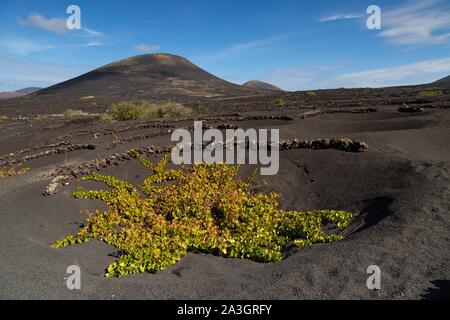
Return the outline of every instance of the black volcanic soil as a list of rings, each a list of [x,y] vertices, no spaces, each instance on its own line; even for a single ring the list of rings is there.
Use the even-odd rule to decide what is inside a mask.
[[[358,214],[358,218],[343,232],[349,236],[343,241],[331,244],[321,244],[301,249],[288,248],[283,261],[269,264],[190,253],[178,263],[159,273],[133,275],[120,279],[110,279],[103,276],[105,267],[114,260],[115,248],[93,240],[85,244],[57,250],[49,247],[55,240],[75,232],[85,219],[79,210],[102,208],[101,202],[72,199],[71,194],[79,185],[97,187],[94,183],[79,182],[85,172],[79,166],[94,159],[115,156],[100,172],[125,178],[132,182],[141,182],[146,172],[135,160],[119,159],[121,154],[133,148],[168,145],[170,137],[168,130],[192,125],[193,120],[129,122],[98,124],[96,117],[66,120],[58,117],[40,121],[13,120],[0,122],[0,161],[5,164],[23,162],[32,169],[26,174],[0,179],[0,258],[0,298],[62,298],[109,299],[132,298],[145,299],[198,298],[267,299],[430,299],[449,298],[450,226],[449,204],[450,188],[450,118],[448,89],[444,89],[444,96],[424,100],[416,95],[423,87],[402,87],[398,88],[317,91],[317,96],[311,97],[303,93],[283,94],[286,104],[282,107],[273,105],[274,96],[205,101],[203,105],[210,111],[195,116],[199,119],[207,119],[211,125],[229,124],[244,128],[280,128],[281,139],[294,138],[305,139],[347,137],[367,142],[370,148],[363,152],[354,153],[337,150],[313,150],[297,149],[281,152],[279,175],[257,178],[262,191],[276,190],[282,194],[281,207],[301,210],[317,208],[349,210]],[[74,171],[76,177],[53,196],[43,196],[46,187],[61,168]],[[82,273],[82,290],[69,291],[65,286],[66,268],[73,264],[80,265]],[[378,265],[382,271],[381,290],[372,292],[365,287],[368,265]],[[424,107],[424,112],[405,114],[396,110],[404,103]],[[252,168],[243,166],[242,175],[249,173]],[[74,147],[94,144],[95,149]]]

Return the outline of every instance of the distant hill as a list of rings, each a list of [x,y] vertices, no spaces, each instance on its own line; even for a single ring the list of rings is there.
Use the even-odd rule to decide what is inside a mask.
[[[40,100],[45,99],[53,100],[56,98],[74,101],[93,100],[97,99],[111,101],[133,99],[171,99],[180,100],[201,97],[229,97],[259,94],[257,90],[230,83],[207,72],[182,57],[174,55],[160,53],[137,56],[114,62],[70,80],[66,81],[36,92],[34,96]]]
[[[434,84],[441,85],[450,86],[450,76],[448,76],[431,83]]]
[[[10,98],[23,96],[34,92],[41,89],[42,88],[32,87],[29,87],[14,91],[10,91],[0,92],[0,99],[6,99]]]
[[[261,90],[279,91],[283,91],[282,89],[271,84],[264,82],[256,80],[252,80],[247,82],[242,85],[243,86],[254,89]]]

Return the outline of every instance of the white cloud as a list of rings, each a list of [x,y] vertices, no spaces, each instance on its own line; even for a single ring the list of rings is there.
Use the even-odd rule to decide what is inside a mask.
[[[443,76],[450,74],[450,57],[421,61],[409,64],[387,68],[384,68],[359,72],[343,74],[322,82],[325,87],[379,87],[400,85],[417,84],[425,83]]]
[[[361,18],[364,16],[361,14],[357,14],[349,13],[347,14],[336,14],[329,16],[324,17],[320,19],[319,18],[319,22],[328,22],[332,21],[341,20],[356,19]]]
[[[441,44],[450,40],[450,6],[441,1],[431,0],[418,1],[410,2],[386,11],[382,10],[382,26],[384,30],[379,35],[387,39],[394,44],[409,45]]]
[[[94,41],[89,41],[84,43],[74,44],[64,44],[54,45],[33,41],[28,39],[20,38],[8,38],[10,39],[0,40],[0,50],[19,56],[25,56],[31,53],[41,52],[52,49],[65,48],[79,48],[94,47],[103,46],[102,42]]]
[[[89,47],[101,46],[101,43],[94,41],[90,41],[92,42],[89,42],[84,46]]]
[[[76,33],[78,30],[71,30],[67,29],[66,23],[66,19],[62,18],[47,18],[43,16],[38,13],[32,13],[25,19],[18,19],[19,24],[23,26],[31,26],[54,33],[62,35],[69,33],[67,32]],[[80,31],[82,35],[93,37],[99,37],[103,36],[103,33],[90,29],[86,27],[82,27]]]
[[[88,28],[84,28],[84,26],[82,29],[87,35],[95,37],[100,37],[104,35],[102,32],[96,31]]]
[[[152,52],[156,52],[160,50],[162,48],[158,45],[142,44],[138,44],[140,45],[135,45],[134,47],[137,51],[150,53]]]
[[[287,39],[296,35],[297,34],[283,34],[274,36],[247,42],[234,44],[228,47],[222,49],[218,51],[212,53],[205,56],[199,57],[199,60],[218,60],[233,57],[240,54],[250,50],[254,50],[266,47],[280,40]]]
[[[19,19],[19,24],[26,26],[32,26],[51,32],[60,34],[64,34],[67,30],[66,25],[66,20],[61,18],[54,18],[48,19],[44,17],[37,13],[32,13],[25,19]]]
[[[343,73],[344,65],[326,66],[317,66],[297,67],[277,69],[270,74],[266,76],[261,77],[261,80],[268,82],[287,90],[302,90],[325,89],[345,87],[347,88],[364,87],[380,87],[421,84],[428,83],[446,76],[450,75],[450,57],[420,61],[412,63],[385,68],[375,69],[358,72],[351,72]]]
[[[305,86],[314,81],[314,75],[307,72],[302,68],[298,67],[289,68],[277,69],[264,80],[269,83],[276,85],[286,90],[296,90]]]
[[[41,52],[46,50],[56,48],[51,45],[38,43],[27,39],[17,38],[12,39],[7,39],[0,42],[0,48],[1,48],[8,52],[13,53],[17,55],[25,55],[29,53],[36,52]]]
[[[22,58],[12,57],[4,57],[0,57],[0,91],[9,91],[31,86],[42,87],[49,86],[74,77],[86,71],[88,71],[89,67],[85,66],[62,64],[46,63]]]
[[[317,88],[319,82],[337,70],[343,68],[343,65],[324,65],[322,66],[309,66],[285,68],[280,68],[275,70],[267,76],[263,77],[263,81],[269,82],[286,90],[293,90],[313,89]]]
[[[105,45],[101,43],[96,41],[90,41],[90,42],[78,44],[71,44],[63,45],[60,47],[67,48],[79,48],[94,47],[103,46]]]

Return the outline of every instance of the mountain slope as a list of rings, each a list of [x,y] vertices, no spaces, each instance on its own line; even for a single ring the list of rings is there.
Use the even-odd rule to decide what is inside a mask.
[[[450,86],[450,76],[446,76],[448,77],[445,77],[434,82],[432,83],[438,85]]]
[[[133,57],[111,63],[80,76],[39,91],[34,95],[38,98],[48,96],[63,97],[67,99],[90,100],[98,98],[105,100],[150,98],[155,99],[184,99],[198,97],[223,97],[251,95],[259,91],[231,83],[216,77],[195,65],[183,57],[167,54],[147,54]]]
[[[279,91],[283,91],[282,89],[271,84],[264,82],[256,80],[251,80],[241,85],[253,89],[262,90]]]
[[[29,88],[25,88],[18,90],[14,91],[10,91],[0,92],[0,99],[6,99],[10,98],[23,96],[34,92],[39,90],[42,88],[32,87],[27,87]]]

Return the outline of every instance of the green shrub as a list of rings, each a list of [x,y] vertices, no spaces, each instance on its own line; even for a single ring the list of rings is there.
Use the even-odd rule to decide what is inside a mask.
[[[309,91],[305,93],[307,94],[305,95],[312,97],[317,95],[317,93],[313,91]]]
[[[88,116],[89,114],[81,110],[79,110],[67,109],[63,114],[64,118],[73,118],[77,117]]]
[[[140,103],[139,103],[125,101],[113,104],[109,113],[113,119],[121,121],[140,119],[172,118],[181,117],[187,117],[193,113],[191,109],[178,103],[168,102],[161,104],[154,104],[146,102]]]
[[[281,97],[279,97],[275,99],[274,98],[273,103],[274,105],[280,107],[282,107],[286,105],[286,101]]]
[[[0,115],[0,121],[4,120],[8,120],[10,118],[4,115]]]
[[[443,91],[441,90],[424,90],[426,91],[422,91],[417,95],[420,97],[428,97],[426,98],[433,97],[437,97],[442,95],[443,93]]]
[[[143,109],[141,105],[133,102],[123,101],[122,102],[114,103],[111,108],[109,112],[112,117],[116,120],[121,121],[125,121],[138,119],[142,117],[143,115]]]
[[[186,117],[192,114],[192,109],[186,107],[178,103],[171,102],[167,102],[159,105],[153,104],[144,104],[143,108],[144,112],[143,117],[147,119],[160,118],[175,118]]]
[[[278,200],[280,195],[275,193],[266,194],[253,192],[251,180],[245,181],[236,178],[238,167],[224,164],[202,164],[176,169],[165,169],[169,157],[165,157],[156,165],[142,158],[141,163],[153,173],[143,181],[142,185],[138,188],[120,179],[95,173],[82,179],[101,182],[111,189],[86,191],[80,188],[74,192],[74,197],[82,199],[100,199],[107,204],[108,210],[104,212],[89,212],[88,218],[78,234],[56,241],[53,248],[59,248],[78,243],[82,243],[94,238],[117,247],[120,251],[119,259],[108,266],[106,276],[123,276],[128,274],[146,272],[158,272],[180,260],[189,251],[194,251],[263,262],[274,262],[282,259],[281,250],[294,239],[296,245],[302,246],[339,240],[343,237],[335,234],[326,235],[321,227],[324,222],[330,222],[342,228],[348,225],[353,215],[344,211],[322,210],[304,212],[280,210]]]
[[[109,123],[114,121],[114,119],[112,115],[110,113],[106,112],[101,114],[100,114],[99,118],[99,122],[104,123]]]

